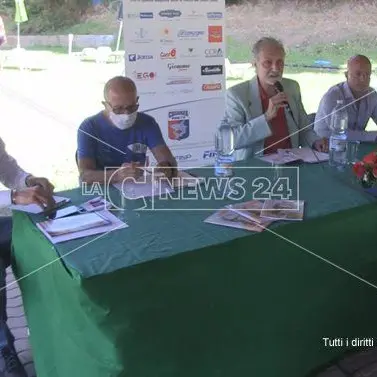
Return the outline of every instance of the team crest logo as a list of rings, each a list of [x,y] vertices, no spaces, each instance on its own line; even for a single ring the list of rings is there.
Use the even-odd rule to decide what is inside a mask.
[[[178,110],[176,111],[170,111],[168,114],[168,133],[169,139],[174,140],[181,140],[185,139],[189,137],[190,127],[189,116],[189,112],[186,110]]]

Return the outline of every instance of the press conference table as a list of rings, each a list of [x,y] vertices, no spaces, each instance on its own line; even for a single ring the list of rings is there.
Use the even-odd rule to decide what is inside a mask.
[[[377,284],[377,204],[375,198],[334,177],[328,168],[316,164],[300,166],[300,199],[305,200],[305,221],[292,223],[281,222],[272,227],[273,233],[266,231],[256,234],[241,230],[208,224],[202,221],[214,211],[170,211],[142,212],[139,217],[131,217],[129,228],[115,231],[100,238],[94,236],[53,246],[33,225],[37,218],[23,213],[13,213],[14,270],[18,278],[29,275],[20,281],[37,375],[43,377],[241,377],[249,376],[278,377],[302,377],[346,351],[344,347],[325,347],[323,337],[372,337],[377,331],[377,292],[375,288],[321,259],[326,259],[373,284]],[[59,194],[71,197],[73,203],[79,204],[86,200],[78,188]],[[219,208],[228,202],[205,203],[207,208]],[[163,204],[174,209],[180,204],[172,201]],[[261,164],[252,159],[249,164]]]

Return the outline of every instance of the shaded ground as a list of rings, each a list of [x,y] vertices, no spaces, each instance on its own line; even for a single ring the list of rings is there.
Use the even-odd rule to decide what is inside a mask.
[[[14,277],[9,267],[7,273],[7,285],[11,284],[7,291],[8,298],[7,302],[8,324],[15,338],[15,347],[18,353],[20,360],[23,364],[29,377],[35,377],[35,372],[31,349],[28,339],[28,331],[27,324],[22,304],[21,292],[17,284],[12,284],[14,281]]]

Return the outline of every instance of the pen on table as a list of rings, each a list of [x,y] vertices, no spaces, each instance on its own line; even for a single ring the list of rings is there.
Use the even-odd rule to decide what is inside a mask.
[[[97,197],[97,198],[90,200],[89,199],[89,204],[94,204],[98,202],[102,201],[102,197]]]

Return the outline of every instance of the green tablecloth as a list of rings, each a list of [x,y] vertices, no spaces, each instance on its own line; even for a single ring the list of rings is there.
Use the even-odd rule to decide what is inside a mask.
[[[318,165],[302,165],[300,169],[300,198],[306,201],[305,221],[272,228],[279,236],[266,231],[255,235],[244,231],[202,223],[211,212],[191,211],[143,212],[139,218],[132,218],[129,228],[114,232],[84,247],[78,248],[96,237],[73,241],[55,246],[51,245],[35,227],[31,218],[21,213],[14,213],[14,229],[15,266],[17,278],[25,276],[20,282],[31,333],[31,340],[38,377],[116,377],[185,377],[302,376],[314,368],[340,354],[345,349],[324,347],[323,337],[372,337],[377,330],[375,288],[321,259],[326,259],[376,285],[377,206],[374,198],[332,177],[328,170]],[[68,195],[77,203],[84,201],[78,190],[62,193]],[[165,204],[179,207],[178,201]]]

